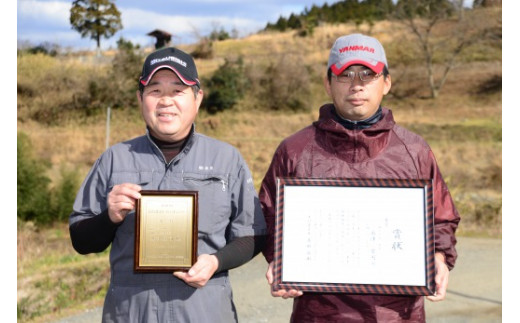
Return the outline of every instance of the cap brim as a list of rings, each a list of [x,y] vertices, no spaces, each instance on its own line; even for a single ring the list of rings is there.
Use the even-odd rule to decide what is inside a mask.
[[[161,65],[156,67],[149,75],[146,79],[141,79],[140,82],[142,85],[147,86],[149,82],[152,78],[154,74],[158,71],[162,69],[168,69],[174,72],[185,85],[192,86],[198,84],[198,81],[194,81],[186,79],[180,72],[171,66],[164,64],[166,65]]]
[[[331,69],[334,74],[337,75],[341,74],[344,70],[353,65],[361,65],[365,66],[369,68],[376,73],[380,73],[383,71],[385,64],[382,62],[376,62],[376,64],[375,65],[370,62],[367,61],[362,59],[354,59],[342,64],[338,69],[338,63],[334,64],[331,65]]]

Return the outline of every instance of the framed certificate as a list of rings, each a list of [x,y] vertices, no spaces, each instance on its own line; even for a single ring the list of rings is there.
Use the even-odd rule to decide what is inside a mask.
[[[433,295],[435,291],[434,236],[433,227],[432,180],[372,179],[306,179],[278,178],[275,223],[274,279],[273,290],[286,289],[297,289],[305,292],[412,295]]]
[[[135,239],[134,262],[134,271],[139,272],[172,272],[178,270],[187,270],[195,263],[197,254],[198,228],[198,191],[156,191],[144,190],[140,192],[141,197],[136,204]]]

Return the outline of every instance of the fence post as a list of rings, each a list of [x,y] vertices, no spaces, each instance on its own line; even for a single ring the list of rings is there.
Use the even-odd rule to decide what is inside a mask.
[[[106,149],[110,148],[109,147],[109,144],[110,128],[111,109],[111,108],[109,105],[107,108],[106,131]]]

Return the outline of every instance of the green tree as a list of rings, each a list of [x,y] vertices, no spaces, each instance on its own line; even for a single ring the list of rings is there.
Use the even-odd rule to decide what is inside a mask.
[[[326,2],[322,9],[316,5],[312,5],[311,9],[309,9],[305,8],[303,15],[307,19],[312,21],[317,25],[322,22],[326,21],[326,14],[325,16],[326,9],[328,6]]]
[[[288,28],[287,23],[287,19],[282,16],[280,16],[276,23],[273,24],[269,23],[266,25],[265,30],[270,30],[283,32]]]
[[[265,30],[275,30],[284,31],[287,29],[294,29],[299,30],[299,35],[307,35],[312,34],[314,27],[324,22],[331,23],[340,23],[353,22],[359,27],[363,22],[367,22],[372,26],[376,20],[381,20],[386,19],[393,13],[395,6],[393,0],[345,0],[339,1],[329,6],[326,2],[321,8],[313,4],[310,9],[306,8],[300,15],[291,14],[289,18],[280,17],[276,24],[267,23]]]
[[[395,6],[392,0],[365,0],[364,4],[369,8],[368,13],[373,20],[382,20],[387,18],[393,13]]]
[[[206,85],[209,90],[209,94],[207,98],[204,99],[202,104],[204,109],[213,114],[224,110],[233,108],[236,103],[243,97],[247,87],[248,82],[247,79],[244,75],[244,66],[242,56],[235,62],[226,59],[225,63],[218,68],[210,79],[205,81]]]
[[[28,135],[22,132],[18,132],[17,137],[17,218],[22,221],[32,221],[39,225],[52,223],[58,221],[66,221],[70,215],[77,191],[81,183],[78,171],[75,169],[67,169],[62,166],[60,170],[61,177],[53,188],[50,188],[51,180],[45,173],[49,167],[49,162],[41,160],[34,155],[32,144]]]
[[[60,170],[61,179],[58,182],[56,186],[52,191],[52,206],[51,208],[53,213],[52,220],[55,221],[66,222],[71,212],[81,181],[78,173],[76,169],[67,169],[62,166]]]
[[[213,41],[220,41],[228,39],[232,38],[231,37],[230,35],[227,31],[226,32],[222,26],[218,31],[215,27],[210,34],[209,38]]]
[[[144,59],[144,55],[138,44],[134,45],[132,42],[121,37],[117,42],[118,50],[112,61],[111,69],[108,65],[104,72],[96,74],[88,78],[88,81],[83,83],[81,88],[77,89],[77,93],[75,99],[75,107],[87,116],[95,114],[105,110],[109,106],[116,109],[123,108],[131,108],[135,107],[137,102],[136,97],[137,81],[141,72],[141,67]]]
[[[293,29],[299,29],[302,27],[302,23],[299,16],[294,14],[291,14],[287,22],[287,24],[288,28]]]
[[[116,107],[126,108],[135,106],[136,102],[135,92],[137,88],[137,81],[141,73],[142,63],[144,60],[144,55],[138,44],[134,45],[132,42],[121,37],[117,42],[118,51],[112,62],[112,70],[108,75],[109,77],[107,90],[111,92],[107,95],[108,103],[106,100],[103,104],[109,104],[113,107],[118,108]]]
[[[49,188],[50,180],[45,174],[47,167],[46,163],[39,160],[33,156],[32,145],[29,138],[25,133],[19,132],[17,136],[17,216],[20,220],[27,221],[33,221],[42,223],[49,222],[51,216],[50,203],[50,192]]]
[[[115,4],[108,0],[74,0],[70,12],[70,21],[72,28],[80,33],[83,38],[88,37],[94,40],[96,40],[98,51],[100,50],[100,45],[101,37],[105,37],[107,39],[123,28],[121,21],[121,14],[115,5]]]

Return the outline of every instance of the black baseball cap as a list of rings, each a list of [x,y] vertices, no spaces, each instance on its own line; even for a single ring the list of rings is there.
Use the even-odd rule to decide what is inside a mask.
[[[150,54],[145,60],[140,78],[139,79],[139,83],[145,86],[147,85],[153,76],[158,70],[166,68],[172,70],[180,79],[183,83],[189,86],[197,85],[200,87],[197,70],[192,56],[176,48],[169,47],[167,48],[160,49]]]

